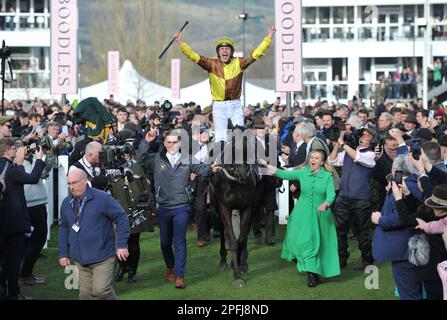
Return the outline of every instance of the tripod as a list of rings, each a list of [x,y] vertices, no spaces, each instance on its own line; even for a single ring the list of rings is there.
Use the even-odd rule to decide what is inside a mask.
[[[4,113],[4,86],[5,82],[10,84],[13,80],[13,73],[10,59],[9,58],[11,54],[10,48],[5,45],[5,41],[3,40],[2,44],[2,48],[0,48],[1,70],[0,75],[1,73],[2,88],[1,107],[0,114],[3,115]],[[11,81],[6,80],[5,74],[6,72],[6,61],[8,61],[8,65],[10,70],[11,77]]]

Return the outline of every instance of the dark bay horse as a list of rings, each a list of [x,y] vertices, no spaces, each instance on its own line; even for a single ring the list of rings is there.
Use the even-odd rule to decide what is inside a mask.
[[[247,240],[251,224],[252,206],[254,202],[257,177],[254,153],[249,146],[254,141],[249,134],[243,140],[232,137],[231,142],[226,145],[224,151],[225,159],[224,164],[220,164],[221,168],[218,172],[211,177],[211,188],[214,193],[217,202],[220,219],[223,225],[224,229],[221,233],[221,248],[220,252],[221,258],[220,267],[223,268],[227,265],[226,260],[227,249],[231,249],[232,253],[232,264],[234,280],[233,284],[241,286],[245,284],[245,280],[241,279],[241,274],[248,271],[247,256]],[[232,221],[232,210],[238,210],[240,219],[239,228],[240,230],[238,238],[235,234]],[[235,132],[242,132],[241,128],[236,128]]]

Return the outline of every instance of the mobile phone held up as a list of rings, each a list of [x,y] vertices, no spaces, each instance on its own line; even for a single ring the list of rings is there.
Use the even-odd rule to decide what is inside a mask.
[[[394,181],[395,181],[397,185],[401,185],[403,181],[403,171],[397,170],[396,171],[394,175]]]

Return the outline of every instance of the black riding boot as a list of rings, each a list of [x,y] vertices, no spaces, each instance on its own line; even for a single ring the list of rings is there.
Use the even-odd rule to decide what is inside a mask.
[[[119,264],[119,268],[114,278],[114,281],[118,282],[122,281],[125,274],[126,273],[128,272],[128,267],[126,262],[124,262],[124,263],[120,261]]]

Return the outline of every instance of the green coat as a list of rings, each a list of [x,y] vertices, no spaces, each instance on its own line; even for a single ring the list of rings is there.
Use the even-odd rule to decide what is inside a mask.
[[[281,257],[289,261],[297,260],[297,267],[300,272],[304,271],[316,273],[324,277],[332,277],[340,274],[337,237],[335,223],[330,207],[324,212],[318,212],[318,207],[326,201],[330,206],[335,198],[334,184],[332,174],[322,169],[315,175],[311,172],[309,166],[299,170],[290,171],[278,170],[276,176],[282,179],[291,180],[299,180],[301,187],[301,194],[288,220],[288,225],[282,249]]]
[[[111,185],[112,187],[112,195],[123,207],[128,215],[131,214],[129,208],[135,208],[141,195],[150,193],[149,183],[144,173],[144,169],[137,163],[134,161],[130,167],[135,180],[128,185],[129,199],[126,195],[126,191],[124,178],[120,176],[113,178]],[[139,233],[146,231],[153,232],[153,226],[151,222],[151,211],[155,211],[155,209],[148,207],[144,214],[147,220],[130,230],[132,234]]]

